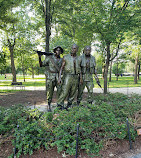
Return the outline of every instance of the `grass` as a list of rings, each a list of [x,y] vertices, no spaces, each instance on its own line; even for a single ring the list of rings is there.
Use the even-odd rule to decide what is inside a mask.
[[[45,81],[33,81],[29,82],[22,82],[22,85],[27,86],[45,86]],[[2,81],[1,83],[0,81],[0,86],[11,86],[11,81]]]
[[[129,87],[141,87],[141,78],[139,81],[138,79],[138,84],[134,84],[134,77],[132,76],[127,77],[123,76],[124,77],[119,77],[118,81],[116,81],[116,77],[114,75],[111,82],[108,81],[108,85],[106,85],[110,88],[114,88]],[[32,79],[31,76],[26,76],[26,82],[23,82],[23,77],[24,76],[21,76],[17,75],[17,82],[22,82],[23,85],[26,86],[45,86],[45,77],[43,76],[35,76],[35,79]],[[7,77],[7,79],[4,79],[4,75],[3,75],[1,76],[0,77],[0,86],[11,86],[11,79]],[[104,86],[104,81],[101,77],[100,80],[100,82],[102,86],[103,88]],[[94,82],[95,88],[99,88],[99,87],[96,83],[94,79]]]
[[[141,78],[139,81],[138,79],[138,84],[134,84],[134,77],[132,76],[128,77],[122,76],[124,77],[119,77],[117,82],[116,77],[112,77],[112,81],[110,83],[108,80],[108,85],[106,85],[110,88],[115,88],[130,87],[141,87]],[[102,87],[104,87],[104,79],[100,79],[100,84],[101,82]],[[95,86],[95,88],[98,88],[98,86],[94,80]]]
[[[44,76],[46,75],[35,75],[34,78],[35,79],[33,79],[31,75],[26,75],[25,78],[25,80],[32,79],[32,80],[36,79],[44,79],[45,77]],[[6,77],[6,79],[5,79],[5,75],[0,75],[0,80],[7,80],[12,80],[12,75],[11,74],[7,74]],[[22,75],[18,75],[16,76],[17,80],[23,80],[24,79]]]
[[[9,93],[13,93],[19,91],[25,91],[23,90],[0,90],[0,94],[4,94],[5,92],[5,94]]]
[[[110,82],[108,82],[109,88],[115,88],[130,87],[141,87],[141,78],[139,81],[138,79],[138,84],[134,84],[134,77],[132,76],[128,77],[119,77],[118,81],[117,82],[116,77],[112,77],[112,81]]]

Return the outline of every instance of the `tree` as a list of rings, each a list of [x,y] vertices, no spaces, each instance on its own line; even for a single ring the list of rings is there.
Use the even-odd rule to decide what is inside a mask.
[[[40,26],[37,22],[37,26],[34,24],[38,21],[36,20],[35,20],[31,17],[28,15],[32,6],[27,3],[25,3],[23,4],[17,8],[13,9],[9,14],[11,13],[12,16],[16,19],[17,19],[16,23],[11,24],[7,24],[3,29],[5,32],[5,46],[8,46],[10,52],[11,64],[13,78],[13,82],[16,82],[16,76],[15,59],[19,59],[17,60],[20,61],[21,65],[19,64],[22,68],[22,70],[25,77],[25,73],[27,66],[25,61],[24,58],[28,56],[29,57],[31,56],[30,53],[33,52],[32,48],[39,44],[39,37],[38,40],[35,40],[37,35],[38,35],[38,30]],[[26,55],[23,54],[25,53]],[[28,4],[28,8],[27,6]]]
[[[118,61],[114,63],[112,70],[113,73],[117,76],[121,75],[124,71],[125,67],[125,63]]]
[[[14,23],[18,20],[16,18],[9,14],[8,15],[9,12],[9,10],[10,12],[12,8],[19,6],[22,1],[23,0],[15,0],[17,1],[9,0],[1,0],[0,3],[0,29],[1,29],[6,26],[7,23]]]
[[[137,80],[138,72],[139,66],[138,68],[139,63],[141,60],[141,45],[140,44],[136,45],[130,43],[129,45],[128,43],[128,48],[125,50],[129,53],[129,57],[128,57],[134,64],[134,83],[137,84]]]
[[[104,50],[105,55],[104,70],[104,93],[107,93],[107,78],[110,61],[112,61],[117,55],[119,51],[120,47],[121,44],[124,38],[124,33],[131,29],[140,26],[135,22],[138,21],[139,9],[138,5],[140,1],[136,1],[126,0],[127,1],[119,0],[120,1],[112,0],[113,1],[104,0],[96,1],[98,0],[91,1],[87,0],[83,1],[67,0],[69,1],[63,0],[61,0],[61,2],[60,6],[65,5],[66,7],[61,10],[61,15],[59,15],[57,19],[61,26],[62,33],[67,31],[66,35],[67,34],[72,37],[75,41],[80,42],[83,47],[85,43],[86,44],[91,44],[95,39],[99,41],[100,41],[101,44]],[[114,44],[115,46],[115,52],[113,56],[113,58],[111,54],[114,52],[111,52],[111,48]]]
[[[17,18],[14,17],[12,12],[12,8],[16,7],[17,6],[21,3],[21,0],[15,1],[14,2],[10,0],[2,0],[0,3],[0,11],[1,9],[0,19],[1,23],[0,28],[4,30],[6,34],[7,40],[7,45],[9,49],[10,53],[11,61],[11,66],[13,78],[13,82],[16,82],[16,73],[14,59],[14,49],[16,42],[16,38],[14,34],[15,28],[14,23],[17,22]],[[12,26],[12,27],[10,26],[11,24]]]
[[[118,53],[119,47],[123,39],[124,32],[125,32],[135,25],[135,24],[133,21],[135,15],[137,11],[134,8],[135,3],[129,0],[122,3],[124,1],[117,1],[113,0],[112,2],[108,1],[95,1],[90,3],[92,12],[93,13],[92,16],[94,20],[93,25],[94,26],[93,29],[94,32],[99,34],[99,37],[101,41],[105,44],[105,50],[106,56],[104,70],[104,93],[107,93],[107,77],[109,65],[109,62],[113,60],[117,55]],[[116,52],[115,54],[111,59],[111,48],[110,48],[112,44],[117,44]]]

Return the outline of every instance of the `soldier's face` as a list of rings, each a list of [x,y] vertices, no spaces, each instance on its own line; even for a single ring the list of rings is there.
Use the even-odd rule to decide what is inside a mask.
[[[71,50],[73,54],[76,54],[78,50],[78,48],[75,44],[73,47],[72,45],[72,50]]]
[[[86,56],[90,56],[91,50],[91,48],[87,47],[85,50],[85,54]]]
[[[61,53],[61,49],[59,48],[57,48],[55,54],[56,52],[56,54],[58,57]]]

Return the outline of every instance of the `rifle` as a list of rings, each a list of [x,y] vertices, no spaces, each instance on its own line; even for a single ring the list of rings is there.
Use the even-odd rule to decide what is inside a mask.
[[[54,54],[52,53],[42,52],[37,50],[33,50],[39,54],[37,55],[44,55],[49,56],[50,59],[53,65],[54,65],[58,72],[60,71],[60,69],[51,56]],[[39,62],[40,62],[40,61],[39,60]]]
[[[44,55],[48,56],[53,55],[53,53],[49,53],[36,50],[32,50],[34,51],[39,55]]]
[[[104,91],[99,81],[100,80],[97,80],[96,76],[94,76],[97,84],[98,84],[98,85],[102,90],[103,91]]]

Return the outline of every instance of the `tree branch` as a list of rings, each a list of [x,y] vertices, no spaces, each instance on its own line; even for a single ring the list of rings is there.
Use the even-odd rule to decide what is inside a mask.
[[[90,3],[92,7],[93,12],[95,17],[96,25],[98,31],[102,36],[104,39],[104,35],[100,30],[98,26],[98,24],[95,11],[94,9],[94,5],[93,7],[91,0],[89,0]]]
[[[42,9],[45,17],[45,10],[43,0],[41,0],[42,5]]]
[[[109,60],[112,61],[118,54],[119,50],[122,39],[122,37],[121,37],[116,50],[116,54]]]
[[[115,0],[113,0],[110,12],[109,22],[108,31],[111,24],[112,14],[113,16],[112,12],[113,14],[113,9],[115,2]]]
[[[125,10],[127,8],[129,1],[130,0],[127,0],[124,4],[122,8],[121,7],[121,12]]]

